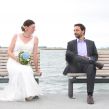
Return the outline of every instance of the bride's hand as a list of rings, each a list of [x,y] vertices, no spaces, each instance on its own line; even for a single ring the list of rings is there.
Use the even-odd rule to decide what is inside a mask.
[[[17,57],[15,57],[15,59],[18,63],[19,62],[19,58]]]
[[[39,68],[36,73],[39,77],[40,75],[41,77],[42,73]]]

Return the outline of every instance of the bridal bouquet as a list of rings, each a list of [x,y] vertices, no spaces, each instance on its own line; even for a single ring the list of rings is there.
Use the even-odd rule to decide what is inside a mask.
[[[24,65],[30,64],[29,63],[31,59],[31,56],[29,52],[25,51],[27,52],[24,51],[21,51],[18,56],[19,62]]]

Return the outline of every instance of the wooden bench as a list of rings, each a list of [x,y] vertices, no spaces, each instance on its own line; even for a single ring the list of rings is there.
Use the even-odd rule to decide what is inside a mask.
[[[8,58],[7,49],[7,47],[0,47],[0,83],[7,83],[9,80],[8,76],[8,72],[6,66]],[[39,77],[36,73],[35,67],[33,61],[33,57],[32,60],[31,65],[34,72],[34,76],[36,81],[39,83]],[[38,66],[39,68],[40,66],[40,59],[39,57]],[[38,54],[40,58],[40,51]]]
[[[104,63],[104,65],[103,69],[99,70],[100,69],[97,69],[95,81],[95,83],[109,83],[109,50],[107,49],[105,50],[98,50],[98,56],[99,54],[98,60],[99,62]],[[71,98],[73,98],[73,83],[86,83],[87,82],[87,78],[85,73],[69,73],[67,74],[68,78],[68,96]]]

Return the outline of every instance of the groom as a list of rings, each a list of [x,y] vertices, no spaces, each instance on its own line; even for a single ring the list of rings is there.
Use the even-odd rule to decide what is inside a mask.
[[[68,43],[66,54],[66,60],[68,63],[68,64],[65,69],[63,73],[65,75],[70,72],[76,72],[74,73],[78,72],[76,73],[81,72],[83,72],[87,74],[87,103],[90,104],[94,104],[93,95],[94,87],[94,83],[96,72],[96,66],[100,69],[102,69],[103,66],[104,65],[96,62],[98,58],[98,55],[96,47],[94,41],[89,40],[85,38],[85,31],[86,29],[84,25],[82,24],[75,24],[74,27],[74,34],[76,38],[76,39],[69,42]]]

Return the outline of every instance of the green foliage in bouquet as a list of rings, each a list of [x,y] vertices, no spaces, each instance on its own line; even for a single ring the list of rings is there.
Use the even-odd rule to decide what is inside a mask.
[[[19,56],[19,62],[24,65],[30,64],[29,63],[31,59],[31,54],[30,56],[29,52],[27,52],[21,51],[18,56]]]

